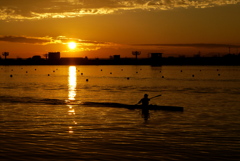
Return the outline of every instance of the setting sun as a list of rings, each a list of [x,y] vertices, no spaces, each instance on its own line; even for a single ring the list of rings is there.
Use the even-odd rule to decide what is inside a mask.
[[[75,49],[77,45],[75,42],[70,42],[69,41],[68,46],[70,49]]]

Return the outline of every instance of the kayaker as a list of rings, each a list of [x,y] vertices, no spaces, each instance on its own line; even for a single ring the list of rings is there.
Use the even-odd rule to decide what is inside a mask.
[[[143,103],[141,104],[144,106],[148,106],[149,104],[150,99],[148,98],[148,94],[144,94],[144,96],[137,104]]]
[[[142,109],[141,107],[142,111],[142,116],[144,117],[145,121],[148,120],[149,116],[150,118],[149,109],[149,103],[150,99],[155,98],[160,96],[162,95],[153,96],[155,97],[148,98],[148,94],[144,94],[144,96],[136,105],[140,104],[141,102],[142,106]]]

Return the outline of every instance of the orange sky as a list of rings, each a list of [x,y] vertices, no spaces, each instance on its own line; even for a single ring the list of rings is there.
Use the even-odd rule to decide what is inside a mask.
[[[231,47],[231,53],[235,54],[240,52],[240,22],[238,18],[240,15],[240,0],[233,0],[231,1],[221,0],[159,0],[100,0],[28,0],[4,0],[0,2],[0,52],[10,52],[9,58],[27,58],[36,55],[41,55],[55,51],[60,51],[62,57],[74,57],[107,58],[112,55],[121,55],[121,57],[132,57],[131,52],[137,50],[141,51],[141,57],[147,57],[150,52],[162,52],[166,56],[194,55],[200,52],[202,56],[208,56],[220,54],[225,54],[229,52],[229,47]],[[66,43],[73,41],[78,45],[75,49],[70,49]]]

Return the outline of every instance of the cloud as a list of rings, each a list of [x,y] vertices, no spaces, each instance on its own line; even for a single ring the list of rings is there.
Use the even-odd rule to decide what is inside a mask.
[[[32,19],[55,18],[61,18],[80,17],[86,15],[110,14],[118,12],[122,12],[132,10],[167,10],[177,8],[203,8],[219,6],[233,4],[239,4],[240,0],[33,0],[0,0],[0,20],[10,21],[11,20],[28,20]]]
[[[200,43],[180,44],[119,44],[111,42],[106,42],[90,40],[83,40],[79,38],[70,38],[65,36],[51,37],[47,36],[43,37],[39,37],[21,36],[0,36],[0,41],[5,42],[19,43],[36,44],[42,45],[51,44],[66,44],[73,41],[79,45],[84,46],[126,46],[153,47],[187,47],[206,48],[227,48],[225,47],[239,48],[240,46],[239,44],[226,44],[206,43]]]
[[[63,36],[58,36],[56,39],[61,41],[63,43],[67,43],[71,41],[72,41],[79,44],[95,44],[95,45],[99,44],[103,44],[104,45],[109,44],[109,42],[104,42],[96,41],[88,40],[84,40],[77,38],[70,38]]]
[[[0,41],[6,42],[19,43],[35,44],[45,44],[54,43],[54,40],[50,37],[34,37],[18,36],[0,36]]]
[[[121,44],[118,44],[110,42],[104,42],[89,40],[84,40],[77,38],[69,38],[65,36],[51,37],[45,36],[47,37],[38,37],[20,36],[0,36],[0,42],[7,42],[25,44],[40,45],[59,44],[67,45],[70,42],[74,42],[77,44],[79,51],[90,50],[97,50],[101,48],[113,48],[121,46]]]
[[[132,46],[138,46],[153,47],[185,47],[190,48],[188,47],[197,48],[230,48],[228,47],[235,48],[239,48],[240,46],[239,44],[233,45],[235,44],[221,44],[205,43],[196,43],[194,44],[135,44]]]
[[[74,52],[91,51],[95,51],[103,49],[117,49],[124,48],[124,45],[111,42],[106,42],[90,40],[84,40],[77,38],[70,38],[65,36],[51,37],[46,36],[44,37],[39,37],[19,36],[1,36],[0,34],[0,45],[1,43],[2,42],[6,42],[16,44],[24,44],[41,46],[45,46],[44,49],[50,50],[54,49],[59,50],[64,53],[65,52],[70,52],[68,51]],[[68,48],[68,43],[70,42],[74,42],[78,45],[77,46],[74,50],[72,50]],[[43,48],[39,48],[40,52]],[[48,46],[50,45],[55,45],[53,46]]]
[[[90,40],[84,40],[77,38],[70,38],[63,36],[58,36],[56,39],[56,41],[60,41],[62,44],[66,44],[70,42],[74,42],[79,46],[84,47],[88,46],[89,47],[99,47],[114,46],[118,46],[121,44],[118,44],[110,42],[105,42]]]

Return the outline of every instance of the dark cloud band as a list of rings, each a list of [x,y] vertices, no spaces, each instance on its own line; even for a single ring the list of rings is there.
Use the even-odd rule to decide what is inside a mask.
[[[219,44],[203,43],[197,43],[195,44],[135,44],[132,46],[150,46],[155,47],[153,46],[158,47],[187,47],[202,48],[230,48],[228,47],[235,48],[240,48],[240,45],[226,44]]]
[[[39,44],[51,43],[52,41],[52,39],[48,37],[41,38],[43,37],[35,38],[31,37],[17,36],[1,36],[0,39],[0,41],[10,42],[21,43]]]

